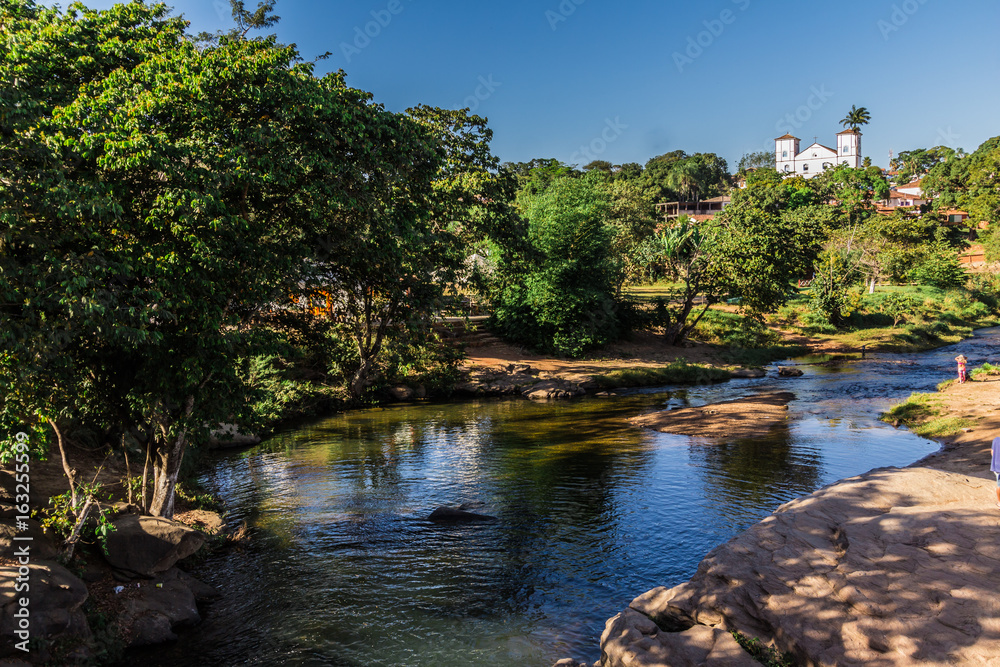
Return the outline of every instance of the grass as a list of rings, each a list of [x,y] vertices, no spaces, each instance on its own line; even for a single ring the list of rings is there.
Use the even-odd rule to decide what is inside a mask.
[[[821,340],[834,341],[847,348],[860,348],[865,345],[870,351],[919,352],[957,342],[971,336],[974,329],[1000,324],[998,313],[984,303],[973,298],[973,294],[963,289],[945,290],[927,286],[882,286],[872,294],[864,294],[861,310],[851,315],[839,330],[825,321],[822,316],[811,310],[808,294],[804,289],[772,318],[771,322]],[[893,317],[881,311],[886,296],[904,294],[912,298],[913,308],[897,325],[893,325]]]
[[[765,645],[759,638],[747,636],[737,631],[731,631],[731,633],[739,645],[757,662],[768,667],[793,667],[794,663],[793,656],[789,653],[782,654],[774,647]]]
[[[1000,375],[1000,366],[994,365],[987,362],[981,366],[971,371],[970,375],[970,379],[974,381],[981,381],[988,377]]]
[[[952,416],[942,416],[943,407],[939,395],[926,393],[914,393],[905,401],[879,416],[882,421],[905,426],[918,436],[930,438],[950,436],[975,425],[976,421],[972,419]],[[949,380],[940,384],[939,389],[949,386],[955,381]]]
[[[929,420],[941,414],[941,399],[934,394],[926,393],[912,393],[908,399],[880,415],[882,421],[909,427],[913,427],[924,421]]]
[[[655,386],[671,384],[700,384],[717,382],[729,379],[731,375],[728,371],[710,366],[695,364],[690,364],[682,360],[678,360],[664,367],[652,368],[645,367],[615,371],[595,376],[593,380],[600,388],[605,390],[614,388]]]
[[[966,428],[969,428],[975,425],[975,420],[957,417],[943,417],[925,422],[912,427],[911,431],[917,435],[928,438],[939,437],[943,437],[957,434]]]

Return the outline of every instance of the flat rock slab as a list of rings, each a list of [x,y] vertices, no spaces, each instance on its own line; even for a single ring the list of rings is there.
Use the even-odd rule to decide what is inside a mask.
[[[610,620],[602,642],[602,665],[726,665],[729,658],[678,658],[671,647],[696,628],[739,631],[792,654],[797,665],[932,665],[997,664],[1000,660],[1000,602],[996,588],[1000,578],[1000,510],[995,505],[994,480],[920,467],[876,470],[838,483],[781,506],[775,514],[708,554],[690,581],[673,588],[656,588],[633,601],[626,613]]]
[[[796,397],[792,392],[776,392],[696,407],[667,410],[641,415],[630,420],[632,424],[668,433],[716,439],[736,440],[766,437],[775,428],[786,423],[788,416],[788,403]]]

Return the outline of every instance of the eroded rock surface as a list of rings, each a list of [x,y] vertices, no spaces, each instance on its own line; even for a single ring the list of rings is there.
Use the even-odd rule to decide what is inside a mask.
[[[657,588],[635,599],[627,610],[609,621],[602,640],[602,666],[705,665],[737,665],[722,632],[735,629],[793,654],[797,665],[898,665],[995,664],[1000,656],[1000,598],[995,591],[1000,577],[1000,513],[993,498],[994,480],[920,467],[876,470],[838,483],[782,506],[770,517],[708,554],[690,581],[670,589]]]

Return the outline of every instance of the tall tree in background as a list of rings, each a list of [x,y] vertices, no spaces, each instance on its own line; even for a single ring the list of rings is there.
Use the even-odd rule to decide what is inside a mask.
[[[737,165],[737,174],[741,175],[750,169],[763,169],[768,168],[773,169],[776,163],[774,153],[769,151],[757,151],[755,152],[745,153],[740,159]]]
[[[844,118],[840,122],[843,127],[848,127],[853,130],[857,131],[861,126],[870,123],[871,115],[865,107],[858,107],[853,104],[851,109]]]

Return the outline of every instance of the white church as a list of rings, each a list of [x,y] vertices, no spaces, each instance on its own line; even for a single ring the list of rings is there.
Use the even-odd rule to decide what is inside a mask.
[[[861,149],[861,132],[855,129],[847,129],[837,134],[837,145],[836,149],[815,142],[800,152],[800,139],[789,134],[775,139],[775,162],[777,171],[790,175],[800,175],[808,179],[838,164],[845,164],[854,168],[860,168],[862,164]]]

